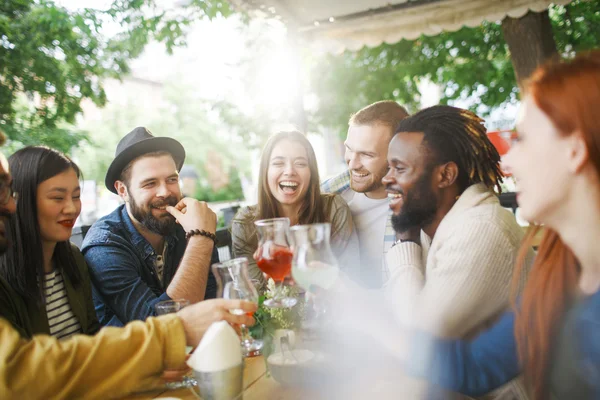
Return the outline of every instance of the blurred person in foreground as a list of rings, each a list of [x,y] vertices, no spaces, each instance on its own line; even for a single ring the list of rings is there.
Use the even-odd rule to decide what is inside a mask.
[[[211,265],[219,261],[215,245],[216,216],[206,203],[182,196],[179,180],[179,174],[185,159],[185,150],[179,142],[169,137],[155,137],[146,128],[137,127],[121,139],[117,147],[114,159],[106,172],[105,184],[108,190],[119,195],[125,203],[94,223],[87,233],[82,244],[82,252],[90,269],[96,312],[101,325],[121,326],[135,319],[143,320],[154,313],[154,305],[162,300],[184,299],[192,303],[216,297],[216,281],[210,269]]]
[[[94,334],[100,329],[94,307],[88,268],[79,249],[69,242],[75,222],[81,211],[81,190],[79,180],[81,175],[79,167],[65,155],[55,150],[40,146],[30,146],[19,150],[8,159],[12,178],[12,189],[19,194],[17,210],[8,227],[12,244],[0,258],[0,315],[11,322],[24,338],[30,338],[35,334],[44,333],[63,339],[77,333]]]
[[[384,255],[395,242],[395,238],[390,219],[391,213],[384,185],[381,181],[387,170],[387,158],[388,146],[400,121],[408,116],[407,110],[394,101],[385,100],[373,103],[358,111],[350,117],[345,147],[345,160],[349,168],[342,173],[321,183],[321,192],[340,194],[349,206],[358,237],[360,253],[359,283],[366,288],[380,288],[388,277],[388,270],[384,261]]]
[[[600,233],[600,120],[597,114],[600,107],[600,51],[578,55],[574,60],[548,63],[537,69],[527,85],[517,124],[518,138],[505,159],[506,167],[517,180],[518,200],[522,215],[528,220],[544,224],[545,230],[535,261],[521,296],[515,298],[514,310],[505,313],[495,325],[470,341],[436,339],[422,331],[403,332],[382,315],[375,317],[372,307],[367,310],[352,296],[343,296],[345,306],[351,306],[353,315],[369,312],[370,322],[352,326],[374,336],[376,341],[402,362],[406,371],[443,387],[472,396],[485,394],[523,373],[529,391],[535,400],[556,399],[600,399],[600,249],[597,243]],[[523,267],[535,230],[523,242],[518,264]],[[521,274],[517,269],[512,283],[516,294]]]
[[[253,324],[253,317],[231,314],[228,310],[240,308],[250,312],[256,311],[256,304],[244,301],[217,299],[202,302],[185,308],[175,314],[130,323],[124,328],[105,328],[94,336],[78,335],[62,340],[46,335],[34,335],[31,340],[23,339],[17,330],[4,318],[0,317],[0,397],[10,399],[84,398],[89,399],[101,399],[125,396],[135,391],[159,389],[165,386],[160,376],[165,369],[180,369],[185,365],[185,345],[196,346],[204,333],[213,322],[224,320],[232,324]],[[13,245],[5,227],[16,210],[18,194],[12,191],[12,180],[7,159],[0,152],[0,255]],[[0,132],[0,146],[4,143],[6,137]]]

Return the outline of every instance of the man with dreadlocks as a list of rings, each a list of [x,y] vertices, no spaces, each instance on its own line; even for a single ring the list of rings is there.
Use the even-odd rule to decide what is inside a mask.
[[[401,121],[389,146],[388,153],[389,171],[383,179],[393,212],[392,221],[397,240],[385,257],[391,275],[384,290],[401,324],[431,331],[443,337],[462,338],[475,336],[509,306],[510,286],[515,260],[523,234],[512,213],[502,208],[493,189],[501,190],[500,156],[488,138],[482,119],[469,111],[448,106],[434,106],[423,110]],[[526,398],[525,392],[517,382],[501,389],[502,397]],[[530,250],[525,270],[529,271],[534,255]]]

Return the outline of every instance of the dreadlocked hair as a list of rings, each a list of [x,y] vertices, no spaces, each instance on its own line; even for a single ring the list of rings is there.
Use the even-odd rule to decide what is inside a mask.
[[[500,155],[489,139],[484,124],[484,120],[468,110],[444,105],[439,105],[426,108],[402,120],[395,133],[406,132],[420,132],[424,133],[423,143],[431,153],[434,162],[441,164],[453,161],[458,167],[459,172],[457,182],[461,193],[470,186],[477,183],[484,183],[490,190],[496,188],[498,193],[502,193],[500,183],[503,177],[500,167]]]

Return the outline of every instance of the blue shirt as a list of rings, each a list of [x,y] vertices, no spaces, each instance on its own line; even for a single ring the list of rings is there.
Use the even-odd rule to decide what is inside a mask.
[[[411,362],[409,369],[413,374],[427,378],[433,383],[451,390],[475,397],[483,395],[510,381],[521,372],[514,333],[515,314],[508,311],[495,326],[471,341],[451,340],[437,340],[420,333],[414,337],[416,346],[411,347],[417,350],[410,357]],[[569,334],[559,334],[553,346],[548,384],[552,398],[585,398],[600,399],[600,291],[585,299],[569,311],[563,320],[560,332]],[[559,375],[569,376],[568,382],[578,381],[578,385],[566,387]],[[570,348],[569,355],[564,355],[559,349]],[[429,360],[425,362],[414,362],[414,360]]]
[[[93,298],[97,316],[101,325],[122,326],[133,320],[144,320],[148,317],[155,315],[154,306],[157,302],[170,299],[165,291],[175,274],[186,248],[185,231],[178,224],[173,234],[165,237],[165,262],[163,268],[163,283],[158,277],[154,266],[158,256],[151,245],[136,229],[123,204],[111,213],[95,222],[86,235],[82,245],[82,252],[89,267],[93,288]],[[216,280],[209,270],[205,299],[216,297]],[[218,254],[215,246],[212,254],[211,265],[218,261]]]

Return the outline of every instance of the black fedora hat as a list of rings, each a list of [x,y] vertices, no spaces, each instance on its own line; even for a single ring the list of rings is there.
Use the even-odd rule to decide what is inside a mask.
[[[128,163],[138,157],[145,154],[158,151],[164,151],[168,152],[172,155],[177,167],[178,172],[182,168],[185,158],[185,151],[183,147],[177,140],[167,137],[155,137],[145,127],[137,127],[121,139],[117,146],[114,159],[110,165],[106,174],[105,180],[105,184],[108,190],[116,194],[117,192],[113,184],[120,178],[121,173]]]

